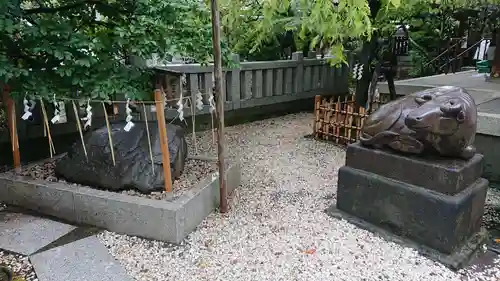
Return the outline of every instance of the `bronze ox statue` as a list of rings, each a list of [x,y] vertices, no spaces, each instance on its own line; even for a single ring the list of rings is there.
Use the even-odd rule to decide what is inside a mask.
[[[415,154],[422,154],[426,153],[465,159],[469,159],[475,154],[476,150],[472,145],[474,141],[477,124],[477,108],[472,98],[463,88],[452,86],[443,86],[422,91],[411,94],[383,105],[370,115],[366,120],[362,128],[360,140],[361,144],[380,148],[387,146],[397,151]]]

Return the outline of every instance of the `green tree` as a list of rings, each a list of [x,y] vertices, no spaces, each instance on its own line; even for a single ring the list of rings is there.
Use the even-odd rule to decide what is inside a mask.
[[[116,94],[125,94],[129,97],[141,99],[150,96],[152,88],[152,73],[141,63],[136,63],[138,58],[149,58],[154,54],[166,58],[179,55],[201,63],[209,61],[212,55],[210,10],[204,3],[195,0],[0,0],[0,81],[9,85],[14,96],[36,94],[50,98],[54,95],[68,97],[91,97],[95,99],[107,99]]]
[[[500,0],[360,0],[225,0],[225,20],[233,26],[238,26],[247,18],[246,14],[251,13],[252,7],[259,6],[258,13],[252,16],[258,19],[250,25],[247,34],[255,34],[252,50],[256,50],[267,42],[277,30],[292,30],[297,32],[299,38],[308,43],[307,37],[313,36],[311,47],[321,43],[331,46],[332,63],[347,62],[344,53],[346,45],[357,41],[368,42],[374,33],[379,37],[385,37],[394,32],[395,24],[406,22],[412,18],[416,10],[420,12],[424,10],[432,11],[438,9],[462,9],[476,7],[488,4],[499,4]],[[377,11],[372,16],[372,10]],[[287,13],[290,9],[294,13]]]

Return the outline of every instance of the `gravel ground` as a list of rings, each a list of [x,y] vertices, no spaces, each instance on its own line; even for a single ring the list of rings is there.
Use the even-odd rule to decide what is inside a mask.
[[[500,267],[500,259],[498,259],[494,261],[492,265],[484,266],[478,266],[474,265],[470,267],[467,271],[463,271],[464,276],[463,280],[472,281],[496,281],[500,280],[500,275],[499,271]],[[476,268],[480,269],[479,273],[475,271]]]
[[[107,232],[100,234],[100,239],[135,279],[139,281],[174,280],[178,281],[197,280],[256,280],[260,281],[271,280],[406,280],[461,280],[467,272],[460,274],[452,272],[443,266],[418,255],[415,251],[384,240],[345,221],[331,218],[322,211],[334,203],[338,168],[344,164],[345,154],[343,150],[330,144],[302,138],[307,134],[311,134],[312,113],[291,115],[227,128],[227,139],[230,157],[240,157],[242,164],[242,184],[232,197],[230,213],[223,215],[216,213],[210,215],[180,246]],[[199,133],[199,151],[216,155],[211,133]]]
[[[173,192],[171,193],[163,192],[153,192],[149,194],[144,194],[134,190],[126,190],[120,192],[124,194],[143,197],[160,200],[171,200],[181,195],[191,187],[195,185],[215,171],[217,171],[217,167],[215,162],[192,159],[188,159],[185,164],[185,169],[179,180],[174,181],[173,186],[172,184]],[[41,164],[34,165],[27,169],[24,169],[18,174],[30,177],[34,179],[43,180],[53,182],[66,182],[62,179],[60,179],[55,176],[55,167],[59,157],[52,158],[54,159],[49,159]]]
[[[8,165],[0,165],[0,173],[3,173],[11,169],[11,168],[13,168]]]
[[[489,229],[496,229],[496,233],[500,234],[500,191],[490,188],[488,192],[488,197],[487,195],[485,210],[485,214],[483,218],[484,222],[484,226]]]
[[[9,268],[13,271],[14,275],[14,279],[19,281],[23,280],[30,281],[37,281],[36,275],[32,266],[29,261],[28,257],[20,255],[8,253],[0,250],[0,265],[5,266]]]

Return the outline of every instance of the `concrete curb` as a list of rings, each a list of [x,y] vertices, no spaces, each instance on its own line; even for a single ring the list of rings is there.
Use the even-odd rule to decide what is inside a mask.
[[[196,186],[178,197],[174,197],[171,201],[149,199],[100,190],[79,186],[35,180],[25,177],[5,173],[0,175],[0,202],[21,207],[59,218],[72,223],[96,226],[110,231],[173,243],[179,243],[191,232],[219,205],[219,182],[217,178],[210,176],[203,180]],[[226,172],[227,190],[230,194],[241,182],[240,163],[230,163]]]
[[[482,134],[494,136],[500,136],[500,114],[494,114],[488,113],[478,112],[477,133]]]

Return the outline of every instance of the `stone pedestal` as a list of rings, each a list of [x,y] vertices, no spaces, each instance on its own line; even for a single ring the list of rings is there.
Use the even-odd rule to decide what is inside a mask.
[[[337,199],[337,209],[378,227],[388,229],[393,233],[425,246],[447,256],[460,252],[466,245],[472,252],[477,245],[470,246],[471,239],[479,243],[477,236],[481,231],[481,224],[488,184],[487,180],[481,177],[483,156],[478,154],[468,161],[448,159],[426,159],[413,156],[405,156],[389,151],[366,148],[356,142],[348,147],[346,155],[346,165],[339,169]]]

